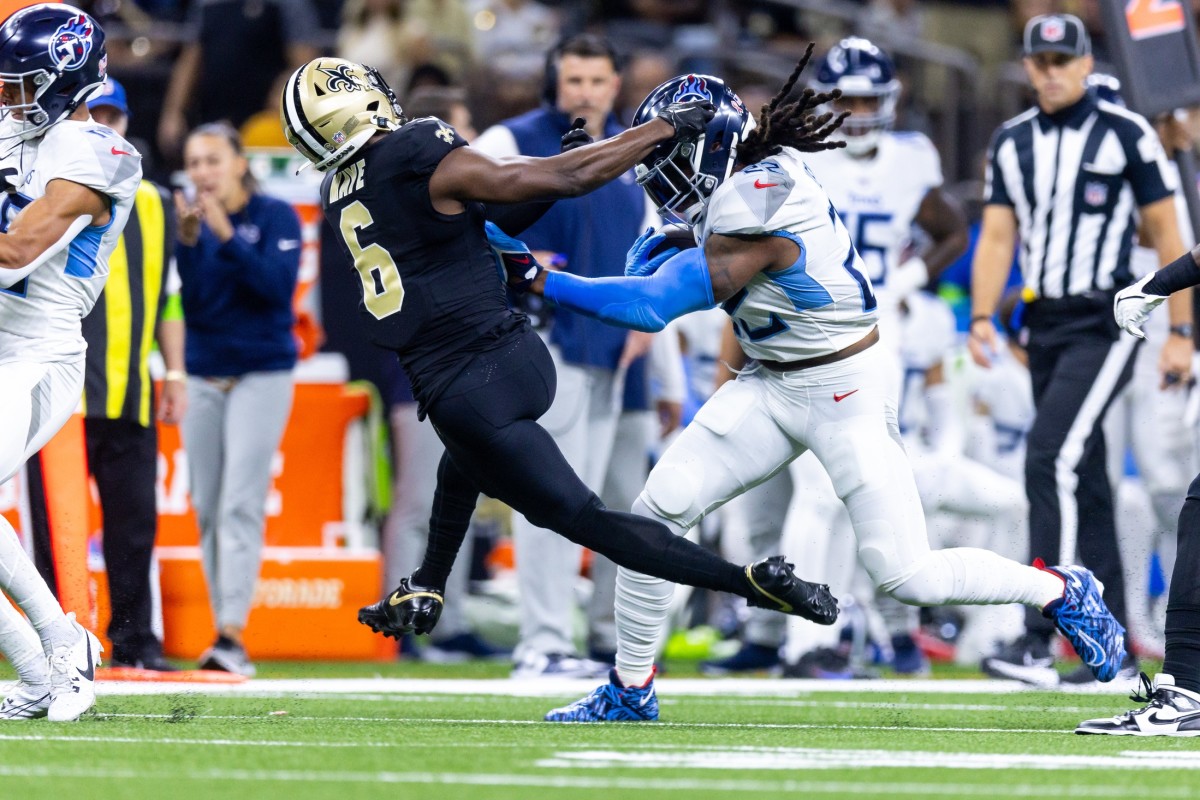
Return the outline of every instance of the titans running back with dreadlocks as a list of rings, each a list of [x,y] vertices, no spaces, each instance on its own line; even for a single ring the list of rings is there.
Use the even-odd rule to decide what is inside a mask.
[[[853,523],[860,559],[878,587],[905,603],[924,605],[1022,603],[1042,609],[1057,622],[1101,680],[1111,680],[1123,655],[1123,633],[1106,609],[1089,572],[1072,566],[1044,569],[1025,566],[977,548],[931,551],[912,472],[900,442],[894,397],[889,392],[876,322],[876,301],[851,238],[827,196],[803,162],[803,154],[842,145],[827,139],[843,118],[810,112],[837,95],[807,89],[788,99],[811,53],[811,47],[777,96],[762,111],[758,127],[738,97],[719,77],[684,75],[655,88],[635,113],[635,125],[647,122],[673,101],[708,100],[717,112],[698,141],[667,142],[638,165],[639,180],[663,212],[690,224],[700,247],[650,256],[664,236],[650,231],[633,246],[622,278],[588,279],[565,273],[543,272],[533,277],[530,287],[555,304],[636,330],[659,330],[674,317],[722,303],[751,365],[714,394],[657,463],[633,509],[682,535],[714,509],[775,474],[808,449],[824,466]],[[653,666],[673,588],[659,580],[621,568],[617,580],[618,655],[610,681],[582,700],[547,714],[550,721],[648,720],[657,718]]]

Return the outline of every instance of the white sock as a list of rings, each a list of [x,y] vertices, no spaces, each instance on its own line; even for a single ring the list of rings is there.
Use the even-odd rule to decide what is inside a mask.
[[[618,567],[614,606],[617,642],[616,669],[619,678],[624,686],[641,686],[652,676],[654,659],[660,647],[666,630],[671,602],[675,586],[666,581]],[[660,521],[678,535],[684,536],[687,532],[678,525],[655,515],[640,496],[633,504],[632,513]]]
[[[25,614],[41,640],[46,653],[50,653],[55,645],[73,643],[77,637],[74,627],[66,617],[61,607],[21,545],[10,523],[0,515],[0,587]]]
[[[20,679],[25,683],[35,685],[48,683],[50,678],[47,658],[41,642],[34,630],[25,618],[0,593],[0,650],[12,665]]]
[[[922,559],[921,566],[907,579],[897,585],[881,587],[903,601],[923,605],[1020,603],[1040,609],[1063,595],[1064,581],[1055,574],[1016,562],[980,548],[951,548],[931,552]]]

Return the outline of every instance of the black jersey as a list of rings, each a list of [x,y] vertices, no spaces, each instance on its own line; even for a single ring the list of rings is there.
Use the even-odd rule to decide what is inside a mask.
[[[435,211],[429,193],[429,178],[445,155],[467,143],[449,125],[434,117],[410,121],[325,178],[321,188],[323,208],[362,283],[363,297],[360,307],[374,344],[396,351],[413,385],[414,396],[424,409],[475,354],[494,345],[499,338],[525,324],[525,318],[510,311],[484,231],[484,205],[469,202],[462,214],[448,215]]]

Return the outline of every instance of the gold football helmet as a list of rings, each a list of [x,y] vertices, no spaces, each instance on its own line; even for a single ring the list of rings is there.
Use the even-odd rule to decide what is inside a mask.
[[[376,133],[398,129],[406,120],[396,97],[376,69],[339,58],[323,57],[310,61],[291,75],[281,97],[281,117],[287,140],[320,171],[326,171],[342,163],[363,146]]]

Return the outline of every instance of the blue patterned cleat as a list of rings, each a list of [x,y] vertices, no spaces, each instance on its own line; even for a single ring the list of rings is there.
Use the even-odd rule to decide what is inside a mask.
[[[552,722],[573,722],[654,721],[658,719],[658,703],[654,685],[654,670],[645,683],[640,686],[625,687],[620,681],[614,667],[609,674],[610,682],[599,687],[587,696],[566,706],[552,710],[545,715],[545,720]]]
[[[1077,566],[1046,567],[1039,559],[1033,565],[1055,574],[1064,581],[1064,593],[1062,598],[1047,605],[1043,610],[1043,615],[1054,621],[1060,632],[1068,639],[1083,662],[1100,682],[1109,682],[1117,675],[1126,657],[1124,642],[1125,630],[1112,615],[1101,597],[1103,587],[1088,569]]]

